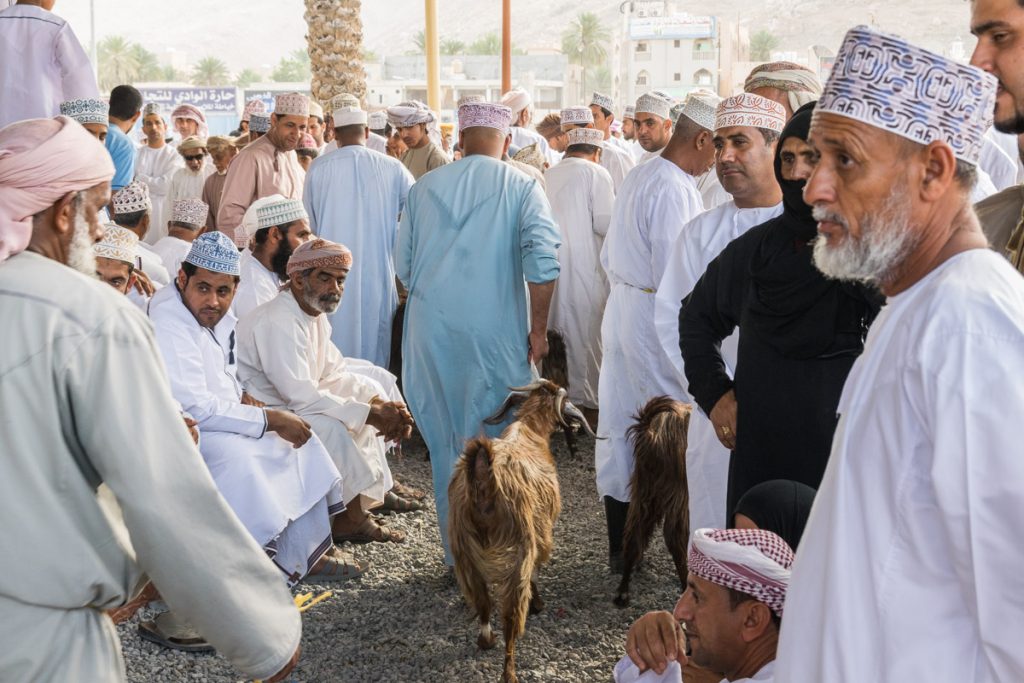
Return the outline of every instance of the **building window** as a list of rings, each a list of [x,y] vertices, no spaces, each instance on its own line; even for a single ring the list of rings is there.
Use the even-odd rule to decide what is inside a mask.
[[[692,53],[692,57],[694,61],[709,61],[715,59],[713,44],[710,40],[698,40],[693,42]]]
[[[645,42],[638,42],[636,45],[635,52],[639,53],[648,52],[648,44]]]
[[[681,73],[677,73],[674,73],[674,81],[681,81]]]
[[[641,86],[648,86],[649,76],[648,72],[644,71],[640,71],[637,75],[636,80],[636,85]]]
[[[702,86],[711,86],[713,77],[710,71],[705,69],[701,69],[694,74],[694,84]]]
[[[681,41],[677,39],[674,41],[673,47],[676,48],[680,48],[681,46]]]

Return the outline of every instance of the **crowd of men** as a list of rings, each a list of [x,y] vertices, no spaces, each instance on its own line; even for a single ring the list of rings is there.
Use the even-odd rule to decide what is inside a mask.
[[[0,272],[3,549],[19,560],[0,580],[2,680],[123,680],[119,642],[107,615],[151,580],[171,610],[139,626],[142,636],[167,648],[220,652],[248,676],[281,681],[298,661],[301,624],[287,591],[299,582],[351,581],[372,569],[341,544],[406,541],[375,512],[420,510],[426,494],[394,480],[387,456],[417,429],[429,448],[439,535],[449,567],[447,485],[466,439],[505,427],[483,424],[509,390],[550,369],[549,338],[563,341],[568,395],[596,429],[596,488],[604,503],[610,571],[620,572],[634,458],[628,430],[639,408],[661,394],[694,405],[686,455],[692,536],[687,587],[674,611],[648,613],[631,627],[617,681],[727,680],[731,681],[1024,680],[1017,625],[1022,622],[1024,477],[1012,420],[1024,413],[1024,228],[1017,135],[1024,134],[1024,71],[1018,68],[1024,8],[1010,0],[975,0],[971,20],[979,44],[968,66],[864,26],[848,31],[825,86],[805,67],[781,61],[757,67],[736,95],[697,90],[682,100],[651,90],[624,108],[603,93],[534,122],[531,97],[517,88],[495,103],[473,96],[459,101],[457,136],[450,140],[433,110],[417,101],[370,113],[349,93],[320,104],[297,92],[249,102],[232,136],[210,136],[203,110],[186,102],[165,114],[128,84],[100,98],[83,50],[46,0],[20,2],[0,12]],[[21,91],[28,72],[38,87]]]

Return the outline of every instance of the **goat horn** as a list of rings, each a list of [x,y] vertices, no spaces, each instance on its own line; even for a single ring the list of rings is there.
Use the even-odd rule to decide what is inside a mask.
[[[556,412],[558,415],[559,423],[564,427],[569,428],[570,426],[567,422],[563,414],[563,411],[565,407],[567,395],[564,389],[560,388],[557,395],[556,406]]]
[[[513,390],[506,398],[500,408],[492,415],[484,419],[484,423],[490,425],[497,425],[501,423],[514,404],[525,397],[524,393]]]
[[[578,421],[585,432],[590,436],[596,439],[602,438],[597,436],[591,428],[583,413],[574,405],[570,402],[566,402],[564,408],[564,412],[570,417]]]
[[[517,387],[511,387],[509,388],[511,392],[520,393],[529,393],[543,386],[543,380],[536,380],[525,386]]]

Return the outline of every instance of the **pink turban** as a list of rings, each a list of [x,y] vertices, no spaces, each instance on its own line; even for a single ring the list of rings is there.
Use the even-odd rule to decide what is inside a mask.
[[[0,262],[25,249],[30,241],[33,216],[51,206],[67,193],[85,190],[112,179],[115,168],[104,146],[75,121],[62,115],[53,119],[34,119],[17,122],[0,129]]]
[[[198,137],[204,138],[208,138],[208,128],[205,116],[199,108],[190,104],[182,104],[173,110],[171,116],[172,120],[179,118],[189,119],[195,121],[199,124]]]
[[[294,273],[314,268],[351,268],[353,259],[350,250],[343,245],[323,239],[317,239],[304,243],[295,249],[288,262],[286,271],[290,278]]]

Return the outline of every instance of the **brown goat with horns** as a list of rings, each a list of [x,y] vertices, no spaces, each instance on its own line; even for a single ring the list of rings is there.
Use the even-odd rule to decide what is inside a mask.
[[[458,461],[449,488],[449,533],[456,577],[467,602],[477,613],[480,628],[477,643],[481,649],[491,649],[497,640],[490,626],[492,603],[488,586],[493,583],[500,599],[506,647],[502,680],[506,683],[517,682],[514,659],[515,641],[524,631],[527,612],[538,613],[543,606],[535,580],[536,569],[550,560],[553,543],[553,527],[562,507],[554,458],[550,450],[550,435],[561,427],[582,428],[592,434],[581,412],[567,400],[566,391],[548,380],[538,380],[525,387],[515,387],[500,410],[485,422],[498,425],[513,406],[520,402],[515,421],[506,428],[497,440],[483,437],[470,440]]]
[[[635,418],[627,433],[634,446],[634,469],[631,479],[631,497],[623,541],[623,574],[614,603],[620,607],[628,607],[630,600],[629,586],[633,570],[642,558],[656,527],[663,521],[663,537],[673,559],[682,589],[686,589],[687,571],[687,548],[689,533],[689,502],[686,463],[687,437],[691,407],[665,396],[659,396],[648,402]]]

